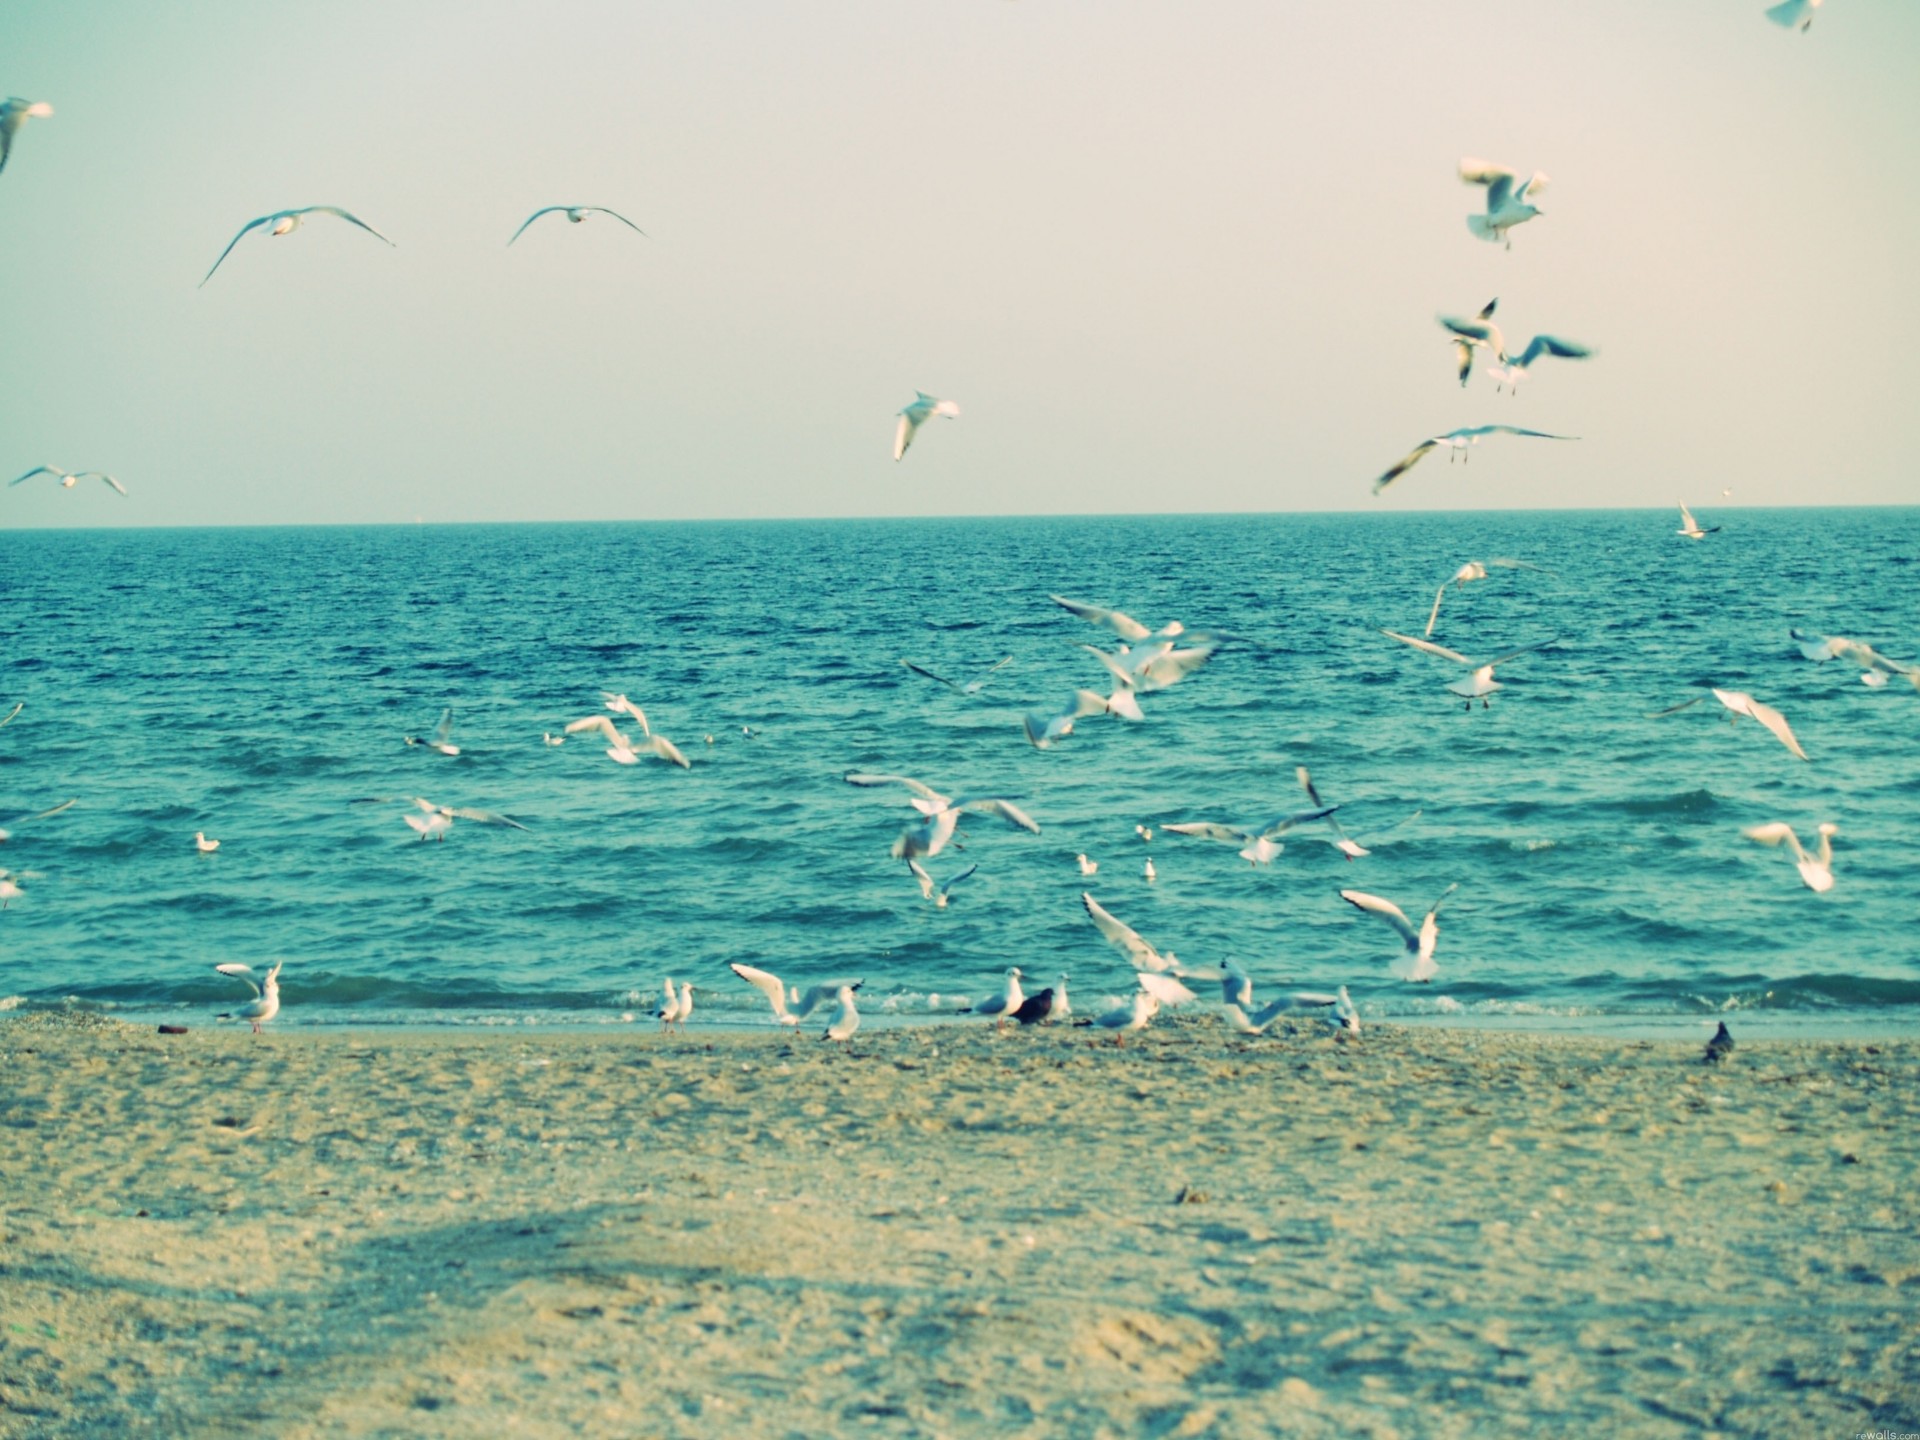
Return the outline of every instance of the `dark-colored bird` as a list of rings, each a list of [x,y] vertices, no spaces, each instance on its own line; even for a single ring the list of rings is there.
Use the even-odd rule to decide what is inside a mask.
[[[1715,1034],[1707,1044],[1702,1063],[1715,1064],[1721,1063],[1734,1048],[1735,1043],[1725,1023],[1721,1021]]]

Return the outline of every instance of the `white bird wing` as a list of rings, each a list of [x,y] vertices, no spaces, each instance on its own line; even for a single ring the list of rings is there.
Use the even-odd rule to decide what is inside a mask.
[[[682,752],[666,737],[651,733],[648,738],[648,748],[658,757],[684,769],[690,769],[690,763]]]
[[[473,808],[447,807],[444,812],[453,817],[485,824],[501,825],[527,832],[527,826],[503,814]]]
[[[1536,170],[1517,191],[1517,199],[1530,203],[1549,186],[1550,178],[1545,172]]]
[[[524,221],[507,243],[509,247],[535,220],[546,214],[564,210],[569,207],[557,205],[545,207],[536,211]]]
[[[840,990],[844,988],[857,992],[864,984],[863,980],[835,981],[813,985],[804,990],[796,990],[797,998],[794,1004],[794,1013],[801,1019],[805,1019],[821,1006],[837,1002]]]
[[[1453,432],[1457,435],[1489,435],[1502,433],[1531,438],[1546,438],[1567,441],[1576,441],[1581,437],[1567,436],[1525,428],[1502,424],[1475,427],[1470,430]]]
[[[792,1019],[787,1002],[787,988],[781,979],[769,972],[740,963],[730,963],[729,968],[740,978],[756,988],[768,999],[777,1017],[786,1020]]]
[[[1479,563],[1489,567],[1516,569],[1523,569],[1556,576],[1557,572],[1541,565],[1510,558],[1491,558]]]
[[[1407,636],[1390,630],[1383,629],[1382,633],[1413,647],[1472,668],[1477,668],[1469,658],[1457,652],[1426,639]]]
[[[1464,183],[1485,185],[1490,187],[1503,183],[1509,188],[1516,177],[1512,170],[1474,157],[1463,157],[1459,164],[1459,177]],[[1490,188],[1489,205],[1493,209],[1492,192]]]
[[[1156,972],[1165,972],[1172,968],[1170,962],[1139,934],[1110,914],[1088,893],[1082,892],[1083,905],[1100,934],[1127,955],[1137,967]]]
[[[649,238],[643,230],[625,216],[606,207],[596,206],[573,207],[585,211],[607,214],[634,229],[644,237]]]
[[[1503,664],[1512,659],[1543,649],[1557,642],[1558,636],[1533,643],[1484,662],[1475,668],[1489,668]]]
[[[923,898],[932,900],[936,887],[935,882],[930,873],[913,858],[909,858],[906,863],[918,882]]]
[[[218,972],[243,980],[258,998],[263,993],[260,985],[253,977],[255,973],[250,965],[237,962],[220,963],[214,967]]]
[[[1338,806],[1319,806],[1311,810],[1294,813],[1274,819],[1258,832],[1260,838],[1272,839],[1291,830],[1295,826],[1319,820],[1330,820]]]
[[[1404,473],[1410,469],[1439,443],[1437,439],[1429,439],[1422,442],[1375,480],[1372,486],[1372,493],[1376,495],[1380,493]]]
[[[1790,826],[1783,821],[1745,828],[1742,833],[1748,838],[1770,846],[1776,846],[1783,842],[1789,845],[1797,861],[1804,863],[1808,857]]]
[[[240,229],[226,247],[200,283],[203,287],[231,252],[241,238],[254,229],[277,218],[274,214],[258,218],[248,223]]]
[[[1179,650],[1169,649],[1135,666],[1134,675],[1147,683],[1146,689],[1165,689],[1201,668],[1215,654],[1212,645]]]
[[[1005,799],[995,798],[974,799],[963,797],[952,802],[951,808],[976,813],[996,815],[1012,825],[1035,834],[1041,833],[1040,826],[1021,809]]]
[[[589,731],[597,732],[604,736],[609,743],[624,748],[631,748],[626,738],[606,715],[596,714],[570,722],[565,726],[564,733],[573,734]]]
[[[1162,831],[1181,834],[1223,843],[1242,845],[1255,838],[1253,833],[1233,826],[1212,822],[1185,822],[1177,824],[1168,824],[1161,826]]]
[[[1419,933],[1399,907],[1384,898],[1353,890],[1342,890],[1338,893],[1345,900],[1362,910],[1377,915],[1388,923],[1398,932],[1409,947],[1417,947],[1419,943]]]
[[[647,717],[642,709],[625,695],[602,691],[603,699],[608,710],[615,713],[624,713],[632,717],[640,726],[645,735],[652,736],[651,728]]]
[[[1094,646],[1082,643],[1080,647],[1095,657],[1104,668],[1108,670],[1123,688],[1130,689],[1136,684],[1136,675],[1129,667],[1122,663],[1123,658],[1102,650]]]
[[[1692,531],[1698,529],[1697,523],[1686,505],[1682,502],[1678,507],[1680,512],[1682,527],[1684,531]]]
[[[1429,638],[1437,621],[1437,616],[1446,590],[1451,581],[1446,581],[1438,588],[1424,633]]]
[[[977,863],[971,865],[949,878],[941,888],[942,895],[950,895],[954,888],[974,874],[978,868]]]
[[[846,783],[864,787],[874,787],[893,784],[903,785],[913,793],[943,809],[949,807],[952,803],[948,798],[912,777],[855,772],[844,776]]]
[[[908,411],[901,412],[897,423],[893,449],[893,460],[899,461],[910,445],[919,423],[910,413],[911,406]]]
[[[91,471],[82,473],[76,478],[98,478],[122,495],[127,495],[127,491],[123,484],[112,475],[105,472]]]
[[[1056,595],[1048,596],[1052,601],[1083,619],[1107,626],[1129,642],[1147,639],[1150,633],[1145,626],[1122,612]]]
[[[35,467],[17,478],[9,482],[10,486],[16,486],[36,476],[43,474],[50,474],[61,478],[67,473],[55,466],[43,464]]]
[[[1765,704],[1749,697],[1747,712],[1763,725],[1797,757],[1805,761],[1808,757],[1795,737],[1786,719],[1780,712]]]
[[[1170,1006],[1180,1004],[1197,998],[1195,992],[1171,975],[1152,971],[1136,971],[1139,986],[1161,1003]]]
[[[1463,339],[1456,339],[1452,342],[1455,356],[1456,369],[1460,384],[1464,387],[1470,378],[1475,356],[1475,346]]]
[[[392,246],[394,242],[373,227],[341,207],[324,205],[308,207],[292,212],[297,215],[316,213],[327,213],[342,219],[364,230]]]
[[[1438,323],[1457,336],[1476,344],[1484,344],[1497,352],[1503,350],[1503,337],[1499,326],[1484,318],[1464,319],[1442,315],[1437,317]]]
[[[444,711],[436,727],[435,738],[436,743],[443,744],[449,743],[453,719],[453,710],[448,706]]]

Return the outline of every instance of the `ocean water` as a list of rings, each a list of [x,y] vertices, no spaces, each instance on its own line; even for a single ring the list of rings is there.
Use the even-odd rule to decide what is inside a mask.
[[[1851,635],[1905,660],[1920,646],[1920,510],[1702,510],[1721,533],[1686,542],[1671,511],[19,532],[0,534],[0,715],[0,819],[77,798],[64,814],[15,827],[0,864],[30,877],[0,917],[0,1006],[72,1004],[197,1021],[246,994],[212,965],[285,961],[281,1024],[645,1024],[665,974],[696,984],[695,1025],[764,1022],[764,1003],[725,969],[742,960],[800,980],[858,974],[866,1015],[931,1016],[991,992],[1010,963],[1039,985],[1066,969],[1083,1012],[1133,982],[1082,912],[1082,890],[1185,962],[1241,961],[1261,985],[1349,986],[1364,1015],[1602,1028],[1740,1012],[1890,1029],[1920,1022],[1920,694],[1903,682],[1870,690],[1852,664],[1801,659],[1788,627]],[[1019,720],[1105,678],[1082,646],[1116,639],[1050,603],[1050,591],[1233,636],[1191,679],[1143,700],[1143,724],[1093,717],[1052,750],[1029,747]],[[947,909],[930,907],[888,847],[911,815],[905,790],[850,787],[850,770],[913,775],[950,794],[1011,796],[1042,825],[1037,837],[976,816],[929,866],[938,879],[977,863]],[[1300,763],[1372,855],[1351,863],[1306,827],[1264,868],[1223,845],[1134,829],[1185,820],[1261,820],[1302,807]],[[1465,672],[1379,633],[1421,633],[1437,584],[1469,558],[1538,563],[1448,592],[1433,638],[1474,658],[1554,642],[1502,666],[1492,706],[1467,708],[1442,687]],[[600,709],[602,689],[630,694],[693,764],[616,766],[587,735],[550,748],[541,736]],[[1388,976],[1396,938],[1337,896],[1343,886],[1388,896],[1414,916],[1457,881],[1441,916],[1437,980],[1414,987]],[[1833,891],[1807,891],[1786,854],[1744,839],[1743,825],[1838,823]],[[1652,719],[1708,682],[1750,692],[1787,714],[1811,763],[1714,703]],[[422,842],[402,821],[413,796],[513,815],[528,831],[457,822],[445,842]],[[960,695],[905,669],[902,657],[961,679],[1011,655],[977,695]],[[458,758],[411,747],[451,705]]]

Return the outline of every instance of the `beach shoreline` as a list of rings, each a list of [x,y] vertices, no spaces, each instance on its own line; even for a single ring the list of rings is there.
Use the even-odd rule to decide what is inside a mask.
[[[864,1029],[845,1050],[794,1033],[280,1028],[165,1034],[99,1017],[34,1010],[2,1017],[0,1436],[666,1434],[1470,1435],[1524,1428],[1590,1434],[1836,1434],[1920,1428],[1920,1352],[1910,1318],[1920,1280],[1920,1040],[1742,1041],[1725,1065],[1703,1065],[1698,1039],[1658,1041],[1432,1025],[1373,1025],[1353,1044],[1311,1027],[1240,1038],[1209,1017],[1175,1017],[1118,1047],[1084,1029],[911,1024]]]

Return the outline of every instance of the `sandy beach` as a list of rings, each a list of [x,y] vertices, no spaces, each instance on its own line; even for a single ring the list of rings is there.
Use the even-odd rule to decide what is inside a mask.
[[[1722,1067],[1700,1064],[1700,1045],[1376,1026],[1351,1046],[1311,1030],[1237,1038],[1210,1015],[1182,1016],[1119,1048],[1068,1027],[999,1034],[983,1023],[862,1032],[850,1053],[787,1034],[214,1031],[168,1036],[117,1022],[41,1015],[0,1022],[0,1436],[1135,1435],[1828,1435],[1920,1428],[1920,1041],[1743,1043]]]

